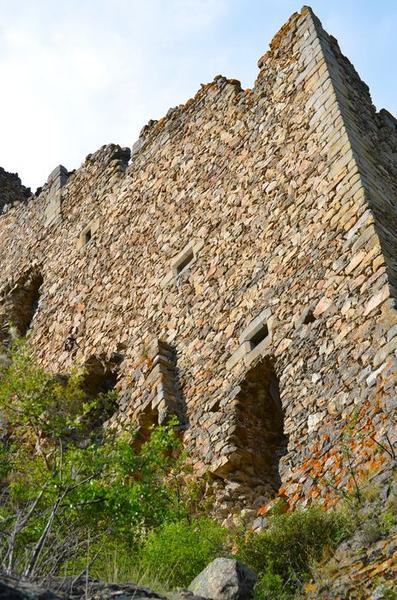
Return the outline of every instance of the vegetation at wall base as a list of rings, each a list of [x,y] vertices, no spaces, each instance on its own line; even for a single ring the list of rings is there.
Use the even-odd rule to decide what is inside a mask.
[[[96,398],[88,397],[83,385],[83,373],[76,368],[66,378],[47,373],[37,365],[26,342],[18,341],[3,352],[0,367],[0,413],[2,418],[0,448],[0,565],[1,572],[46,580],[54,576],[88,574],[92,577],[115,582],[133,581],[162,591],[186,586],[210,562],[219,556],[236,557],[257,573],[256,599],[298,599],[304,586],[312,577],[315,565],[326,557],[359,526],[353,502],[345,503],[344,509],[324,511],[317,506],[285,513],[276,509],[268,518],[268,527],[258,534],[249,528],[227,529],[209,516],[210,503],[203,498],[203,485],[192,480],[178,434],[176,420],[152,429],[150,437],[144,444],[135,444],[136,432],[132,429],[118,434],[97,425],[98,408],[115,401],[114,394],[101,394]],[[383,512],[377,510],[362,532],[367,538],[384,535],[396,525],[396,497],[391,495]],[[359,500],[373,507],[374,502],[362,487]],[[376,532],[368,529],[371,523],[376,523]]]
[[[55,377],[38,368],[25,343],[17,342],[9,352],[10,362],[3,366],[0,383],[0,412],[4,421],[1,454],[0,557],[2,568],[6,573],[51,575],[86,562],[88,548],[102,547],[107,538],[134,549],[140,546],[148,531],[168,521],[175,521],[186,517],[189,504],[188,491],[174,475],[181,470],[181,445],[172,420],[167,426],[154,428],[149,441],[136,450],[134,444],[135,431],[131,430],[118,435],[111,431],[91,430],[86,426],[98,403],[106,401],[106,394],[94,399],[87,397],[82,385],[82,374],[75,370],[68,378]]]
[[[333,510],[326,512],[315,505],[305,510],[296,510],[290,513],[280,514],[274,514],[270,519],[269,526],[262,533],[249,532],[240,543],[238,550],[238,557],[258,574],[257,597],[262,598],[294,597],[295,594],[311,576],[311,569],[314,563],[323,558],[325,553],[331,553],[336,546],[352,532],[352,523],[345,513]]]
[[[167,523],[150,534],[140,550],[139,562],[145,572],[149,572],[170,589],[177,587],[187,587],[190,583],[211,561],[220,556],[227,556],[231,554],[229,533],[214,520],[205,516],[201,516],[190,521],[186,520],[172,523]]]

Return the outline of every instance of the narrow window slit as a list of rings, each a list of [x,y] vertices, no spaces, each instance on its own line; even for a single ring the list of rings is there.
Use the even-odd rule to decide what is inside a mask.
[[[84,240],[86,245],[92,238],[92,233],[91,229],[89,229],[85,232],[84,236]]]
[[[268,337],[269,333],[268,327],[266,323],[264,323],[249,339],[249,341],[251,345],[251,350],[255,348],[263,341]]]
[[[99,226],[98,220],[95,219],[90,222],[87,222],[85,226],[81,231],[79,236],[77,246],[79,250],[83,248],[90,243],[93,238],[94,238]]]
[[[176,272],[178,276],[194,259],[194,254],[192,249],[190,249],[181,259],[179,263],[176,266]]]
[[[303,324],[310,324],[314,322],[316,320],[312,310],[308,310],[303,321]]]

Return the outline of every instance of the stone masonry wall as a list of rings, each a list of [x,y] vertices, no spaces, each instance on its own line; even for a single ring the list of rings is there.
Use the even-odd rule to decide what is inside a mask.
[[[30,190],[24,187],[21,183],[21,181],[17,174],[7,172],[2,168],[0,166],[0,215],[7,206],[7,208],[17,202],[24,202],[30,195]]]
[[[352,465],[360,475],[386,477],[387,457],[378,444],[396,440],[395,416],[397,316],[394,306],[396,279],[393,224],[396,217],[396,138],[394,118],[374,110],[366,87],[308,7],[290,17],[259,62],[260,72],[252,90],[242,90],[239,82],[218,76],[184,105],[171,110],[160,122],[149,122],[131,151],[109,144],[88,157],[74,174],[59,168],[28,206],[16,206],[0,217],[0,296],[4,329],[12,306],[15,313],[31,272],[39,274],[42,279],[29,337],[43,366],[66,373],[73,363],[89,365],[95,358],[105,365],[117,364],[121,406],[111,421],[121,428],[134,420],[144,428],[174,412],[180,419],[196,474],[211,473],[221,515],[246,506],[259,506],[279,491],[293,504],[316,498],[325,503],[334,502],[335,490],[350,486]]]

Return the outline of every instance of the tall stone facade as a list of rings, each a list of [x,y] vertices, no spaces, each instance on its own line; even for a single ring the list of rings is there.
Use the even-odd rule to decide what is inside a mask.
[[[146,125],[132,151],[115,145],[103,146],[72,173],[58,166],[40,193],[25,205],[16,205],[0,216],[0,319],[5,342],[10,320],[21,335],[27,333],[43,366],[66,373],[72,364],[102,365],[102,381],[117,381],[121,405],[110,420],[120,428],[137,421],[143,437],[151,425],[177,414],[196,474],[208,473],[218,496],[220,513],[244,506],[259,506],[279,492],[293,505],[315,498],[326,504],[333,503],[339,492],[354,484],[351,475],[386,478],[396,436],[397,335],[397,234],[397,122],[387,111],[376,112],[365,84],[311,11],[306,6],[283,26],[259,62],[259,73],[253,89],[243,90],[237,81],[218,76],[187,103],[169,111],[163,119]]]

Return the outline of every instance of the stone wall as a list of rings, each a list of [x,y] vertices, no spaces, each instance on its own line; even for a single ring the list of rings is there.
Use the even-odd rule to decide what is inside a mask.
[[[21,184],[21,180],[16,173],[9,173],[0,167],[0,214],[5,210],[6,210],[12,205],[17,202],[25,202],[30,195],[30,190]]]
[[[375,111],[365,86],[308,7],[290,17],[259,62],[259,75],[252,90],[242,90],[239,82],[218,76],[185,104],[169,111],[161,121],[148,123],[131,152],[116,145],[107,145],[88,157],[76,173],[58,172],[63,185],[48,181],[39,196],[23,207],[16,206],[0,217],[1,289],[3,328],[13,304],[12,290],[22,288],[32,270],[43,279],[29,337],[43,366],[65,373],[73,363],[90,365],[95,359],[111,371],[117,362],[120,405],[112,420],[120,428],[135,420],[144,429],[174,412],[178,415],[196,473],[210,472],[218,494],[220,515],[243,506],[260,506],[279,490],[294,504],[316,498],[325,503],[334,502],[335,490],[351,485],[352,465],[359,474],[372,476],[387,469],[387,453],[377,452],[386,435],[396,441],[395,410],[397,315],[394,306],[395,277],[393,224],[396,217],[396,138],[394,118]]]

